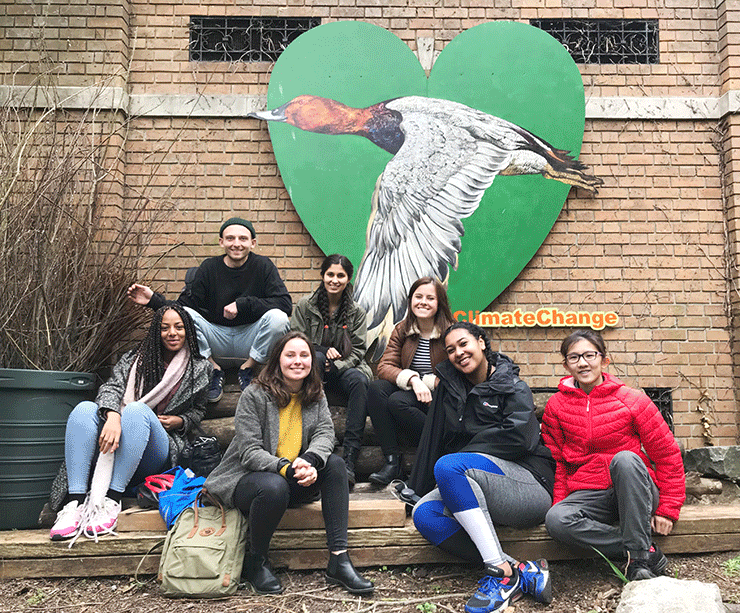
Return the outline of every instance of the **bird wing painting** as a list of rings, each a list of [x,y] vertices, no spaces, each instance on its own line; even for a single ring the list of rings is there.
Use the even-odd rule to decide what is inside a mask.
[[[284,122],[306,131],[330,135],[351,134],[364,137],[393,155],[378,179],[372,197],[372,209],[366,233],[366,248],[355,279],[355,298],[368,313],[368,344],[379,338],[374,357],[380,357],[394,325],[405,316],[408,288],[421,276],[435,276],[446,284],[450,268],[456,269],[464,228],[461,220],[473,216],[485,191],[497,176],[536,174],[595,193],[603,180],[589,173],[581,162],[532,133],[510,122],[457,102],[419,96],[398,97],[361,109],[349,107],[337,101],[310,95],[301,95],[274,110],[252,113],[252,117],[270,121]]]

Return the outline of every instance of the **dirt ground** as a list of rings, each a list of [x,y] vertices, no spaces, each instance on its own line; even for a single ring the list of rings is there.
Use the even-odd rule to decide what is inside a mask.
[[[479,571],[458,565],[424,565],[413,568],[406,567],[370,568],[363,571],[377,586],[372,599],[351,596],[339,588],[326,586],[322,572],[279,572],[287,591],[279,596],[257,596],[242,586],[234,597],[220,600],[170,600],[159,595],[157,586],[152,577],[143,577],[139,583],[129,577],[77,579],[27,579],[0,581],[0,613],[32,612],[55,613],[195,613],[236,612],[267,613],[390,612],[427,613],[461,612],[479,577]],[[605,564],[590,559],[571,562],[554,562],[550,565],[553,578],[554,602],[547,607],[526,596],[506,610],[512,613],[614,613],[622,586]],[[718,584],[724,601],[735,611],[740,611],[740,550],[732,552],[689,556],[669,556],[669,576]]]

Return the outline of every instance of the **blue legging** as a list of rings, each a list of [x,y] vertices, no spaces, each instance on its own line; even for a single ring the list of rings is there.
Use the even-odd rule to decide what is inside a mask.
[[[115,453],[114,465],[110,488],[117,492],[124,492],[130,482],[138,483],[147,476],[161,472],[167,466],[169,455],[169,437],[154,411],[145,404],[137,401],[126,405],[121,412],[121,434],[119,446]],[[97,404],[85,400],[74,408],[67,421],[65,440],[65,456],[68,478],[68,490],[70,494],[87,494],[91,468],[98,446],[100,419]]]
[[[499,563],[504,560],[514,562],[512,558],[503,552],[494,528],[494,524],[520,528],[533,526],[543,522],[551,503],[550,495],[528,470],[513,462],[480,453],[454,453],[441,457],[435,465],[434,471],[437,488],[422,498],[414,507],[413,520],[418,531],[433,544],[454,555],[473,562],[487,561],[483,555]]]

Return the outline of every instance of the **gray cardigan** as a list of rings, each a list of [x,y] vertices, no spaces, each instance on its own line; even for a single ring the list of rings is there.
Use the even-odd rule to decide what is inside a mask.
[[[233,506],[233,494],[237,484],[243,476],[252,472],[278,472],[280,458],[275,455],[279,438],[279,408],[271,396],[260,386],[254,383],[245,389],[239,400],[234,419],[235,434],[221,462],[206,479],[205,486],[209,492],[219,497],[224,504]],[[314,452],[324,464],[334,448],[335,441],[333,424],[326,398],[323,394],[318,401],[302,408],[302,438],[301,453]]]

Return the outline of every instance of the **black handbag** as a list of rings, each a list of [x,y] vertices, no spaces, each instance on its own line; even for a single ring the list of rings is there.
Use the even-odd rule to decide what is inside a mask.
[[[220,463],[222,456],[220,445],[216,437],[202,434],[194,438],[192,442],[188,443],[181,453],[178,464],[184,468],[189,468],[198,476],[207,477],[214,468]]]

